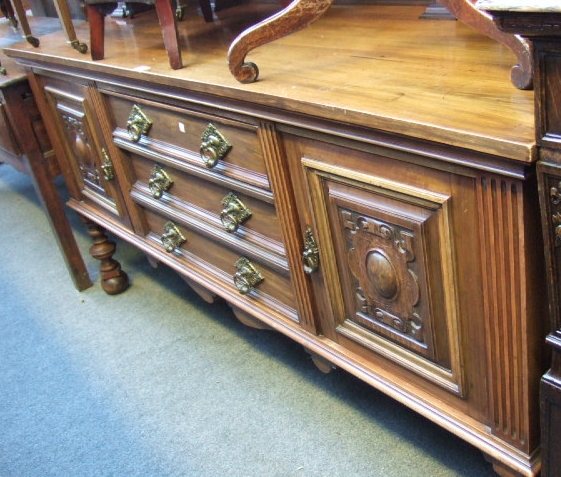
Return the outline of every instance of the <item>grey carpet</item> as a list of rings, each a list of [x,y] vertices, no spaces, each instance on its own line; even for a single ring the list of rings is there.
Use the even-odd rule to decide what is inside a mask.
[[[0,164],[0,477],[173,477],[380,477],[481,477],[495,475],[479,451],[339,369],[326,375],[318,371],[302,348],[276,332],[249,329],[237,321],[225,303],[205,304],[175,273],[164,267],[153,269],[141,253],[119,239],[117,256],[133,282],[129,291],[113,298],[100,291],[97,262],[87,255],[88,237],[72,211],[68,211],[96,285],[81,293],[73,287],[28,177]]]

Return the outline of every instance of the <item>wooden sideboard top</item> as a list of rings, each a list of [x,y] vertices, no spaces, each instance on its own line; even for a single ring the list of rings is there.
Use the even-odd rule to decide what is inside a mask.
[[[106,75],[133,83],[146,81],[247,102],[272,111],[286,111],[433,141],[525,162],[536,160],[534,132],[534,92],[515,89],[510,80],[510,69],[516,61],[514,54],[505,47],[459,22],[443,20],[419,20],[424,7],[410,6],[334,5],[322,18],[303,30],[253,50],[245,60],[258,64],[260,79],[252,84],[240,84],[229,72],[226,59],[230,43],[243,30],[279,10],[275,3],[240,5],[220,12],[214,23],[206,23],[190,5],[185,20],[179,23],[184,69],[170,69],[155,13],[141,14],[132,19],[106,19],[105,60],[92,62],[89,53],[81,54],[70,47],[62,31],[41,37],[41,44],[37,49],[24,42],[5,49],[5,53],[26,65],[53,68],[87,70],[93,79],[101,79]],[[90,44],[87,24],[76,25],[78,38]]]

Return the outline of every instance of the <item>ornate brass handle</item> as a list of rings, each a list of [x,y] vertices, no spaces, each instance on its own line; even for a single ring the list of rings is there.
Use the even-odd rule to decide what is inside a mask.
[[[317,271],[319,267],[319,252],[311,229],[309,226],[306,228],[304,240],[305,242],[305,247],[302,256],[303,267],[306,274],[311,274]]]
[[[184,243],[186,242],[186,238],[182,234],[174,223],[169,221],[164,224],[164,232],[161,236],[161,240],[164,247],[167,252],[171,253],[180,247]]]
[[[241,224],[251,216],[251,212],[234,193],[230,193],[223,198],[221,202],[224,207],[220,214],[220,218],[227,232],[233,233],[237,230],[240,224]]]
[[[127,123],[127,130],[132,141],[134,142],[138,142],[143,134],[146,135],[150,129],[152,125],[152,123],[138,105],[134,105],[129,116]]]
[[[160,164],[156,164],[152,170],[151,176],[148,182],[148,186],[154,198],[158,199],[162,197],[163,192],[169,190],[173,184],[173,182]]]
[[[105,180],[110,181],[114,179],[114,169],[113,164],[105,148],[102,148],[102,152],[103,162],[101,166],[101,167]]]
[[[240,294],[246,295],[250,293],[257,284],[264,280],[262,275],[246,257],[240,257],[235,264],[238,271],[234,276],[234,282]]]
[[[221,133],[216,129],[214,125],[209,124],[201,136],[201,140],[200,153],[204,163],[207,167],[211,168],[215,167],[219,159],[223,159],[231,148],[231,146]]]

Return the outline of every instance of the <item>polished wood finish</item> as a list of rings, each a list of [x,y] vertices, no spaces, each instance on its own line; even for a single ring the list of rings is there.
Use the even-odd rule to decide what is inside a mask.
[[[229,45],[241,31],[273,15],[279,6],[255,3],[222,11],[213,25],[187,20],[179,25],[186,68],[171,71],[154,23],[136,17],[134,30],[107,20],[107,58],[93,62],[61,45],[59,33],[43,39],[39,52],[23,44],[5,51],[27,67],[41,112],[50,118],[49,130],[71,194],[70,206],[91,221],[180,273],[209,301],[218,296],[230,303],[240,321],[277,330],[300,343],[324,372],[339,366],[481,449],[501,476],[535,476],[541,471],[538,385],[547,365],[543,262],[535,257],[542,248],[535,174],[536,148],[532,92],[514,88],[508,78],[514,55],[499,43],[459,23],[417,19],[424,7],[334,6],[305,30],[258,47],[252,54],[268,73],[254,84],[241,84],[229,74],[226,61]],[[227,227],[244,208],[237,227]],[[233,192],[245,207],[230,201]]]
[[[267,19],[245,30],[233,41],[228,54],[228,60],[230,71],[239,82],[246,83],[254,82],[258,77],[260,71],[254,62],[245,62],[245,58],[250,51],[258,47],[303,29],[319,19],[332,6],[333,0],[295,0],[286,4],[283,10]],[[514,35],[500,31],[495,25],[490,17],[474,7],[474,0],[440,0],[441,5],[457,19],[507,46],[517,55],[518,63],[511,68],[511,80],[516,87],[523,89],[532,89],[533,73],[532,56],[527,42]],[[419,18],[436,18],[425,12]]]
[[[151,6],[155,6],[157,16],[161,29],[165,48],[168,56],[171,69],[178,69],[183,67],[177,29],[177,15],[172,7],[172,3],[168,0],[139,0],[130,4],[141,3]],[[105,32],[105,16],[113,12],[117,6],[117,2],[104,0],[86,0],[87,17],[90,27],[91,56],[93,60],[100,60],[104,58]],[[213,19],[212,9],[209,0],[200,0],[200,5],[204,20],[210,23]],[[182,11],[185,7],[178,7]]]
[[[561,252],[559,247],[561,243],[561,192],[561,143],[559,139],[561,128],[561,116],[558,111],[561,98],[561,33],[558,28],[561,23],[561,9],[550,2],[539,1],[530,3],[518,1],[494,1],[480,2],[480,7],[488,10],[494,17],[499,27],[510,33],[520,34],[532,41],[535,50],[536,80],[535,106],[536,110],[536,140],[539,146],[538,174],[540,195],[542,225],[545,244],[545,253],[550,315],[550,331],[546,341],[552,350],[551,367],[543,377],[541,383],[542,438],[543,459],[542,476],[547,477],[557,476],[561,470],[561,302],[560,294]]]
[[[495,25],[491,17],[475,7],[475,0],[466,1],[448,0],[440,0],[441,3],[457,18],[466,24],[479,30],[508,47],[516,54],[518,61],[511,69],[511,81],[517,87],[523,89],[532,89],[533,85],[533,75],[534,73],[532,51],[528,42],[518,36],[499,30]]]

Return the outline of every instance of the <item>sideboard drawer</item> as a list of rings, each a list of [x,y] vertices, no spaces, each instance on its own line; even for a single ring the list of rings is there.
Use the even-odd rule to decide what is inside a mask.
[[[157,162],[136,154],[130,154],[135,180],[135,186],[151,197],[155,201],[171,204],[187,213],[201,217],[209,221],[213,227],[221,228],[260,247],[267,248],[278,254],[283,254],[282,235],[271,194],[260,190],[254,191],[248,190],[244,183],[222,180],[205,171],[201,171],[188,165],[177,164],[174,168],[165,161]]]
[[[189,104],[185,107],[156,104],[144,99],[116,96],[107,94],[108,102],[114,115],[115,125],[114,137],[118,146],[126,148],[144,148],[147,154],[166,156],[207,168],[215,174],[222,175],[245,182],[253,186],[270,190],[266,168],[257,132],[257,125],[238,119],[225,118],[192,109]]]
[[[222,292],[230,296],[235,295],[259,302],[259,304],[276,310],[280,307],[285,315],[297,322],[296,304],[287,264],[277,260],[269,260],[265,251],[252,247],[245,247],[239,242],[231,242],[225,247],[223,238],[211,230],[205,229],[199,230],[194,223],[179,214],[167,216],[153,210],[145,209],[145,214],[149,229],[146,238],[158,252],[165,252],[173,262],[178,262],[180,266],[196,272],[198,276],[218,284]]]

